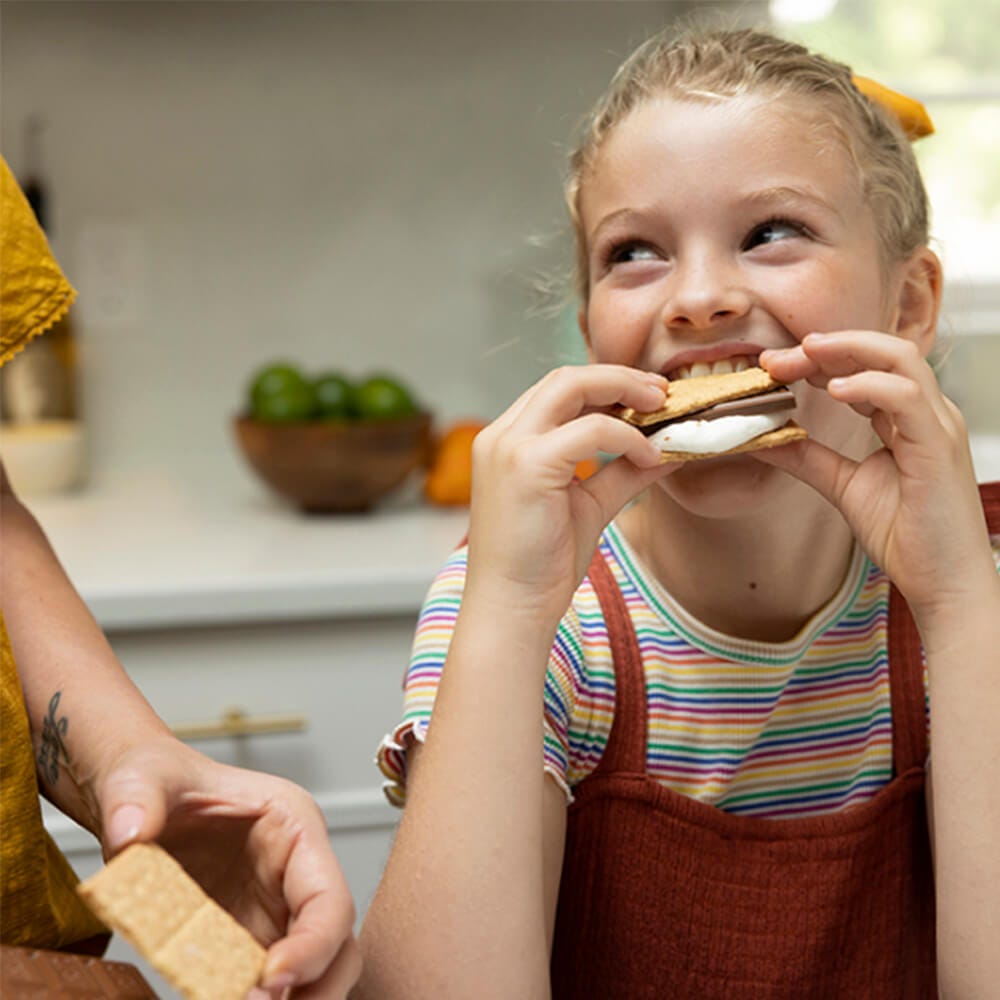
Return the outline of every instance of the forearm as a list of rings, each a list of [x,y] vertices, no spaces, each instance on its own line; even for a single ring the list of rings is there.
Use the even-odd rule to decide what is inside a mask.
[[[438,693],[427,739],[408,781],[407,805],[390,860],[360,935],[365,964],[358,995],[367,998],[517,997],[526,1000],[549,995],[543,867],[542,687],[551,636],[539,638],[539,629],[522,628],[496,607],[467,600],[458,621]]]
[[[1000,921],[1000,706],[1000,579],[994,575],[980,597],[949,630],[936,630],[923,635],[929,673],[932,730],[931,751],[931,809],[935,862],[939,980],[943,998],[990,996],[1000,978],[1000,955],[995,944]]]
[[[92,783],[130,744],[169,732],[123,670],[106,639],[66,575],[36,520],[8,489],[0,493],[3,551],[0,566],[0,601],[21,681],[42,790],[58,807],[97,834],[99,830]]]

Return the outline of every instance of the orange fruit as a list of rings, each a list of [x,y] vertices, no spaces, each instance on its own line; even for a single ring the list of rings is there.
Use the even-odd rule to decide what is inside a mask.
[[[427,499],[433,503],[446,506],[460,506],[469,504],[471,496],[472,460],[472,447],[475,436],[487,425],[483,422],[474,420],[456,422],[439,438],[434,451],[429,472],[425,481],[424,492]]]

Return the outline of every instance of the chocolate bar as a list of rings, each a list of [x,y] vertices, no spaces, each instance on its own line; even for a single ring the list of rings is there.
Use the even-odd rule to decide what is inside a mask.
[[[795,408],[796,402],[794,395],[788,387],[780,387],[764,394],[722,401],[692,414],[695,419],[712,419],[723,416],[764,413]]]

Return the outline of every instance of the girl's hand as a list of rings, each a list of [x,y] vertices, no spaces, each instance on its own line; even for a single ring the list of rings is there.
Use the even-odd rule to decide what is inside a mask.
[[[326,824],[313,799],[300,787],[282,778],[220,764],[171,737],[159,737],[130,748],[96,784],[105,856],[109,856],[133,841],[156,841],[176,858],[199,884],[269,949],[262,986],[253,996],[280,996],[303,997],[345,998],[360,974],[360,953],[353,934],[355,912],[349,889],[329,843]]]
[[[871,330],[808,335],[797,348],[764,352],[760,363],[778,379],[789,382],[804,379],[868,418],[883,447],[857,463],[812,439],[758,454],[758,458],[781,468],[813,487],[840,510],[870,558],[886,572],[908,601],[919,625],[929,625],[938,613],[957,608],[995,574],[977,490],[965,423],[958,408],[942,394],[933,372],[912,341]]]
[[[505,413],[477,435],[474,445],[467,593],[487,591],[489,600],[522,616],[526,613],[554,626],[566,609],[589,564],[601,531],[623,505],[669,468],[660,463],[660,452],[639,430],[608,414],[605,409],[617,403],[640,409],[652,410],[663,403],[666,381],[658,375],[618,365],[589,365],[563,368],[551,372],[523,394]],[[573,482],[575,464],[602,451],[620,456],[583,482]]]

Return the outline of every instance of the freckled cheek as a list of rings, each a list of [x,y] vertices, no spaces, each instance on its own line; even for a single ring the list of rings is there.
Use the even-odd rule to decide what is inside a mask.
[[[646,311],[621,301],[592,300],[588,312],[588,325],[590,332],[590,347],[593,360],[604,363],[635,364],[640,358],[649,341],[650,322]]]
[[[881,284],[875,273],[831,266],[822,273],[822,280],[812,283],[800,293],[791,310],[796,314],[795,329],[804,333],[812,331],[827,332],[838,330],[871,328],[879,326],[881,311]]]
[[[799,342],[811,332],[826,332],[840,328],[845,300],[849,300],[849,292],[838,295],[819,294],[813,295],[796,295],[793,301],[785,300],[783,307],[778,312],[782,323],[787,331]]]
[[[773,276],[774,279],[759,288],[761,297],[772,313],[795,339],[800,341],[810,332],[827,332],[844,328],[856,319],[859,298],[867,299],[867,293],[857,276],[845,268],[817,262],[807,268],[789,269]]]

